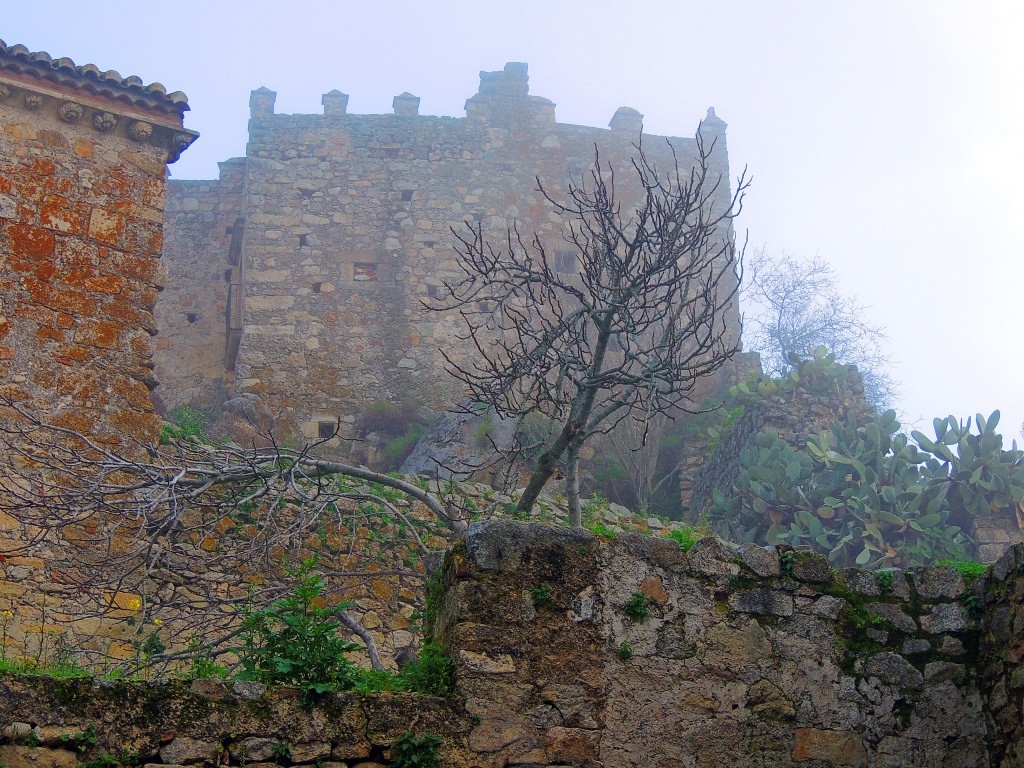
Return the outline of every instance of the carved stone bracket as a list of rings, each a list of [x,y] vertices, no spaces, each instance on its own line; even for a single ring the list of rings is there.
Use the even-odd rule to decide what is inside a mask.
[[[142,120],[137,120],[130,123],[128,127],[128,133],[129,137],[136,141],[142,142],[147,140],[153,133],[153,125]]]
[[[81,120],[84,114],[84,107],[71,101],[66,101],[61,103],[58,109],[59,117],[66,122],[73,123]]]
[[[117,123],[117,117],[111,113],[107,112],[98,112],[93,115],[93,126],[98,130],[102,132],[106,132],[114,128]]]
[[[174,163],[180,155],[198,136],[194,132],[168,125],[159,120],[152,122],[137,118],[132,114],[120,115],[106,109],[85,102],[80,104],[71,93],[69,99],[49,92],[37,92],[18,83],[0,82],[0,102],[4,107],[31,111],[38,114],[46,114],[67,124],[89,126],[97,132],[109,135],[120,135],[135,142],[157,146],[167,150],[168,156],[167,163]]]

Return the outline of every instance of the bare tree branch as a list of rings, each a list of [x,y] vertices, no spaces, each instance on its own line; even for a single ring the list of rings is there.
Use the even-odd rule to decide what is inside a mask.
[[[578,464],[581,450],[588,439],[608,431],[625,418],[694,409],[690,397],[698,380],[720,368],[738,351],[739,337],[726,315],[735,311],[742,252],[735,247],[731,221],[739,213],[748,183],[742,175],[731,197],[709,170],[711,150],[698,133],[693,167],[683,168],[670,144],[672,165],[662,174],[639,143],[630,169],[641,194],[635,209],[625,214],[616,194],[614,169],[603,163],[595,147],[595,162],[585,177],[569,181],[565,194],[555,197],[538,178],[538,190],[563,222],[563,240],[572,248],[576,269],[569,273],[558,270],[541,235],[526,236],[513,225],[499,245],[484,238],[482,224],[467,223],[466,230],[455,233],[462,278],[445,284],[445,293],[427,307],[439,311],[457,310],[463,320],[462,339],[473,344],[478,354],[466,363],[445,354],[449,370],[465,387],[472,401],[487,403],[502,418],[519,418],[537,411],[558,425],[541,453],[517,509],[526,514],[564,456],[571,522],[580,524]]]

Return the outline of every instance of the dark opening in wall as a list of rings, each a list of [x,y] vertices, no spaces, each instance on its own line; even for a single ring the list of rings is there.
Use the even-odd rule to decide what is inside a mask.
[[[198,317],[196,313],[187,313],[186,318],[189,324],[195,323],[197,321]]]
[[[411,201],[414,193],[410,190],[406,190],[401,192],[401,201]]]
[[[229,268],[224,271],[224,282],[230,283],[231,281],[233,270]]]
[[[319,439],[329,439],[334,436],[336,428],[336,422],[330,421],[318,421],[318,435]]]
[[[427,285],[427,294],[429,298],[436,298],[439,294],[439,286],[433,285]]]
[[[300,247],[308,245],[308,234],[303,234],[299,236],[299,243]]]
[[[317,294],[321,293],[322,282],[316,282],[312,283],[312,292]]]
[[[378,276],[377,265],[370,263],[357,263],[353,265],[353,281],[378,281]]]
[[[488,312],[491,310],[489,302],[485,301],[481,301],[479,304],[479,308],[481,312]]]

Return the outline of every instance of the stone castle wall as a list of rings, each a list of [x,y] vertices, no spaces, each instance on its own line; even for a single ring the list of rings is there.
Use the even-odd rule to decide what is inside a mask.
[[[217,182],[187,182],[170,186],[165,257],[173,275],[187,273],[190,279],[169,285],[160,314],[170,333],[156,354],[164,401],[171,405],[187,401],[214,402],[224,381],[234,393],[253,393],[263,398],[271,412],[304,438],[317,438],[320,423],[333,424],[339,417],[348,431],[361,410],[374,400],[411,401],[437,409],[450,406],[458,396],[438,349],[465,360],[476,351],[459,339],[459,318],[426,312],[421,304],[436,295],[445,279],[457,278],[452,229],[465,232],[466,224],[482,224],[486,236],[500,244],[513,223],[529,236],[535,231],[551,251],[569,250],[561,240],[562,223],[536,189],[538,176],[557,199],[571,174],[577,178],[593,165],[595,146],[617,172],[616,183],[624,208],[638,200],[629,167],[643,118],[633,110],[619,109],[609,130],[556,123],[553,103],[529,94],[525,64],[509,64],[502,72],[482,73],[480,91],[468,101],[466,118],[419,116],[416,96],[398,96],[393,115],[349,115],[344,93],[324,94],[324,115],[283,115],[274,113],[274,92],[262,88],[252,93],[247,155],[236,168],[243,175],[240,208],[229,212],[237,186],[235,170]],[[710,114],[702,129],[712,151],[712,181],[722,177],[717,200],[728,201],[729,185],[724,123]],[[663,137],[645,136],[644,149],[663,171],[671,165],[671,152]],[[694,138],[671,138],[684,170],[696,152]],[[234,255],[224,231],[227,226],[245,227],[232,232],[241,256]],[[559,270],[574,271],[571,253],[556,256]],[[226,287],[233,292],[230,313],[221,296]],[[218,355],[226,355],[224,371],[211,364]],[[226,322],[228,337],[209,331]],[[729,321],[739,334],[738,312]]]
[[[154,305],[165,278],[160,264],[166,168],[197,136],[181,127],[183,112],[189,108],[183,93],[168,94],[161,84],[143,85],[139,80],[0,42],[0,398],[0,508],[14,509],[21,482],[73,485],[74,479],[45,469],[55,451],[38,449],[16,431],[26,423],[14,408],[53,425],[77,431],[133,457],[156,438],[161,422],[150,395],[157,382],[153,374]],[[58,606],[57,590],[73,593],[78,574],[60,569],[60,555],[73,560],[67,544],[0,511],[0,606],[18,613],[20,627],[12,629],[5,618],[4,643],[31,626],[42,635],[64,629],[47,622],[47,599],[51,618]],[[53,529],[64,521],[56,510],[49,510]],[[42,466],[26,459],[29,454],[42,459]],[[106,542],[92,542],[94,554]]]
[[[153,439],[160,424],[149,395],[156,382],[152,372],[153,307],[164,280],[160,264],[166,166],[196,135],[181,128],[184,94],[167,95],[162,86],[142,86],[141,81],[33,53],[0,42],[0,380],[3,394],[44,419],[97,435]]]
[[[436,628],[456,664],[458,695],[449,699],[416,696],[331,694],[304,710],[295,691],[269,690],[252,683],[98,683],[0,677],[0,757],[8,768],[74,765],[77,734],[93,727],[94,743],[84,745],[88,759],[125,750],[152,765],[322,764],[331,768],[384,768],[390,744],[404,732],[439,734],[441,764],[471,768],[574,766],[589,768],[748,766],[975,768],[1019,765],[1021,752],[1021,628],[1017,619],[1024,589],[1019,546],[971,586],[950,566],[891,572],[891,581],[857,569],[834,573],[822,558],[750,546],[735,549],[709,538],[684,553],[675,542],[627,535],[606,543],[586,532],[502,521],[476,526],[450,553],[444,566]],[[644,620],[626,607],[640,598],[650,615]]]

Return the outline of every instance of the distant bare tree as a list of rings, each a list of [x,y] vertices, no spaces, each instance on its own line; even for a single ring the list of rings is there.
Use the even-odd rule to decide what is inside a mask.
[[[464,337],[476,346],[477,356],[467,363],[446,356],[449,371],[464,384],[472,400],[492,406],[501,418],[520,418],[537,410],[557,425],[541,452],[517,508],[527,514],[563,458],[571,523],[580,525],[579,452],[592,436],[605,433],[626,417],[645,419],[676,410],[696,409],[689,398],[697,381],[719,369],[738,351],[739,339],[726,320],[737,299],[737,270],[742,258],[734,243],[731,221],[739,212],[748,183],[742,175],[733,196],[709,168],[710,149],[698,131],[695,162],[682,168],[673,148],[671,168],[658,169],[638,143],[630,174],[642,193],[636,209],[625,211],[617,198],[615,172],[596,152],[593,165],[582,178],[570,180],[565,194],[556,198],[538,177],[537,188],[563,223],[563,238],[572,248],[575,270],[556,269],[552,255],[539,235],[526,236],[513,226],[499,244],[486,240],[480,223],[456,233],[462,278],[445,284],[446,292],[428,307],[439,311],[458,310],[464,322]]]
[[[184,638],[191,631],[202,633],[205,647],[221,649],[238,631],[239,610],[271,603],[289,589],[284,565],[312,551],[322,557],[319,568],[327,578],[350,585],[366,578],[394,575],[419,576],[413,569],[376,564],[353,537],[356,529],[384,516],[401,522],[410,543],[425,553],[429,549],[417,529],[428,529],[395,505],[385,492],[392,489],[424,504],[435,519],[453,533],[462,533],[468,525],[452,504],[405,480],[319,458],[317,449],[325,440],[295,450],[276,444],[270,435],[262,436],[268,447],[252,448],[194,440],[174,442],[158,449],[138,443],[116,445],[69,429],[46,424],[10,400],[0,399],[0,511],[19,523],[17,544],[3,549],[4,556],[32,553],[47,560],[50,576],[47,591],[61,593],[63,612],[79,617],[126,618],[114,595],[139,594],[139,617],[158,616]],[[335,618],[364,640],[374,667],[382,664],[372,638],[348,613],[340,609]],[[203,588],[212,577],[218,588]],[[359,482],[341,483],[338,478],[350,478]],[[265,583],[256,593],[253,584]]]
[[[776,376],[786,375],[793,367],[793,356],[805,358],[821,345],[830,350],[839,362],[856,366],[863,377],[866,397],[880,411],[887,409],[898,396],[898,386],[887,372],[893,363],[885,348],[887,337],[884,328],[868,321],[868,307],[858,303],[855,297],[845,296],[837,289],[838,277],[832,266],[819,256],[806,260],[787,254],[772,257],[762,248],[748,260],[744,298],[748,308],[744,317],[744,336],[747,346],[760,354],[765,373]]]

